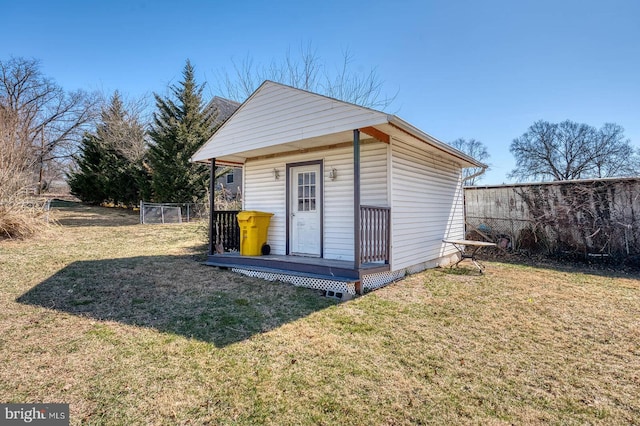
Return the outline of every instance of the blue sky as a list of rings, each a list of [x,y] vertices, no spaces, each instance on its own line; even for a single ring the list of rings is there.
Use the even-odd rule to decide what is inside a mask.
[[[130,97],[166,93],[167,84],[178,82],[187,57],[195,64],[198,80],[213,89],[220,70],[232,70],[232,60],[239,61],[248,56],[260,64],[283,58],[288,48],[294,52],[310,42],[327,68],[337,67],[346,48],[354,55],[353,70],[367,72],[374,66],[387,94],[398,96],[388,110],[447,143],[459,137],[480,139],[489,149],[491,169],[483,180],[484,185],[509,182],[506,176],[515,164],[508,145],[538,119],[556,122],[569,119],[599,127],[607,121],[622,125],[634,146],[640,147],[640,0],[434,1],[228,1],[120,1],[18,1],[0,0],[3,16],[0,32],[0,59],[7,60],[11,55],[41,59],[42,71],[68,90],[81,88],[109,93],[117,89]]]

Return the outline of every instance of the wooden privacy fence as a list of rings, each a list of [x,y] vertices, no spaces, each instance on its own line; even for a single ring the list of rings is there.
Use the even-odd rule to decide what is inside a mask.
[[[465,188],[465,215],[467,226],[467,237],[473,237],[473,233],[497,243],[501,248],[554,255],[570,254],[588,257],[608,257],[625,258],[640,255],[640,178],[609,178],[529,184],[521,184]]]

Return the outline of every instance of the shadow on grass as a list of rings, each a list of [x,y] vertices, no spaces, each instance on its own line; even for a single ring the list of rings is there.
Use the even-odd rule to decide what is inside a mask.
[[[247,339],[336,304],[333,300],[322,297],[319,292],[286,284],[268,282],[201,265],[188,256],[152,256],[130,258],[74,262],[16,299],[20,303],[38,306],[98,320],[116,321],[125,324],[150,328],[212,343],[220,348]]]

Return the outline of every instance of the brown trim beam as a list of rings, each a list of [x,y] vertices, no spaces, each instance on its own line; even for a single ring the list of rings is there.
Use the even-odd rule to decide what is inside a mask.
[[[234,168],[239,168],[243,166],[244,164],[245,163],[238,162],[226,161],[222,160],[217,162],[217,165],[222,166],[226,166]]]
[[[222,166],[241,167],[245,163],[229,161],[221,160],[222,161],[217,161],[217,165]],[[195,164],[199,164],[208,165],[210,164],[212,159],[206,159],[208,160],[196,161]]]
[[[387,134],[373,127],[368,126],[370,127],[365,127],[358,129],[362,132],[378,140],[387,144],[390,144],[390,136]]]

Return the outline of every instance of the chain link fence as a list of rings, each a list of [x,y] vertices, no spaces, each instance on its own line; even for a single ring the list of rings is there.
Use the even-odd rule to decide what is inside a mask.
[[[179,223],[196,221],[200,221],[208,218],[208,206],[204,203],[153,203],[140,201],[140,224],[164,224]]]
[[[15,201],[0,201],[0,207],[7,209],[17,209],[26,214],[28,214],[33,217],[41,217],[47,224],[49,221],[49,214],[51,207],[51,198],[37,198],[26,198]]]

